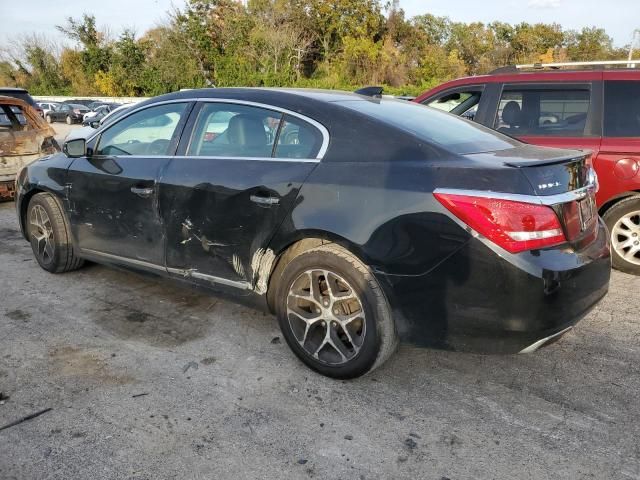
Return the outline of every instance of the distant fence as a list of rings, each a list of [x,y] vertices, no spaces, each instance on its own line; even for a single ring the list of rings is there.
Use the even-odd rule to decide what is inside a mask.
[[[62,102],[66,100],[89,100],[98,102],[113,103],[136,103],[147,99],[151,97],[97,97],[75,96],[34,96],[35,102]]]

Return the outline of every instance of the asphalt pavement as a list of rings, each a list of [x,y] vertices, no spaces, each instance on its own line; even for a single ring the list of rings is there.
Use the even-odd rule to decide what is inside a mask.
[[[577,328],[552,345],[530,355],[486,356],[402,347],[388,363],[372,374],[353,381],[336,381],[315,374],[302,365],[286,346],[273,317],[155,278],[95,265],[68,274],[52,275],[39,268],[26,241],[19,235],[13,203],[0,203],[0,427],[48,409],[45,413],[0,431],[0,479],[431,479],[640,479],[640,278],[614,272],[609,295]]]

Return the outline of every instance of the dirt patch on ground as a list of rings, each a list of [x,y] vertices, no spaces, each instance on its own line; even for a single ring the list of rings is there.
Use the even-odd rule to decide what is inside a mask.
[[[95,322],[103,329],[118,337],[123,339],[139,341],[154,346],[166,347],[175,346],[201,338],[205,335],[209,327],[209,323],[206,318],[189,316],[188,314],[174,313],[169,313],[162,315],[153,314],[128,306],[109,304],[97,311],[94,318]]]
[[[68,377],[75,377],[89,382],[113,385],[119,385],[131,383],[135,380],[131,376],[114,372],[108,364],[103,354],[89,349],[83,349],[79,347],[69,346],[53,347],[49,352],[49,356],[52,361],[50,365],[50,370],[52,374]]]

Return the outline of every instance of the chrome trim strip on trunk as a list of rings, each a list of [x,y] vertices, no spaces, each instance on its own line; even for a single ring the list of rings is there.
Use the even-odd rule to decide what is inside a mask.
[[[570,202],[580,200],[595,192],[596,186],[591,184],[584,187],[564,193],[544,196],[498,192],[493,191],[443,188],[435,188],[434,193],[471,196],[512,201],[551,206]]]
[[[520,351],[519,354],[531,353],[535,351],[546,343],[555,338],[563,335],[573,328],[573,325],[561,331],[547,337],[541,339],[535,342],[529,346]]]

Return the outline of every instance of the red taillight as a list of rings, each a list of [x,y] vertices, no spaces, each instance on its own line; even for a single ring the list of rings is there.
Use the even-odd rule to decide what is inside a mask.
[[[434,193],[435,198],[454,215],[479,233],[506,250],[513,253],[560,244],[566,241],[560,222],[555,212],[548,206],[515,201],[454,194]]]

